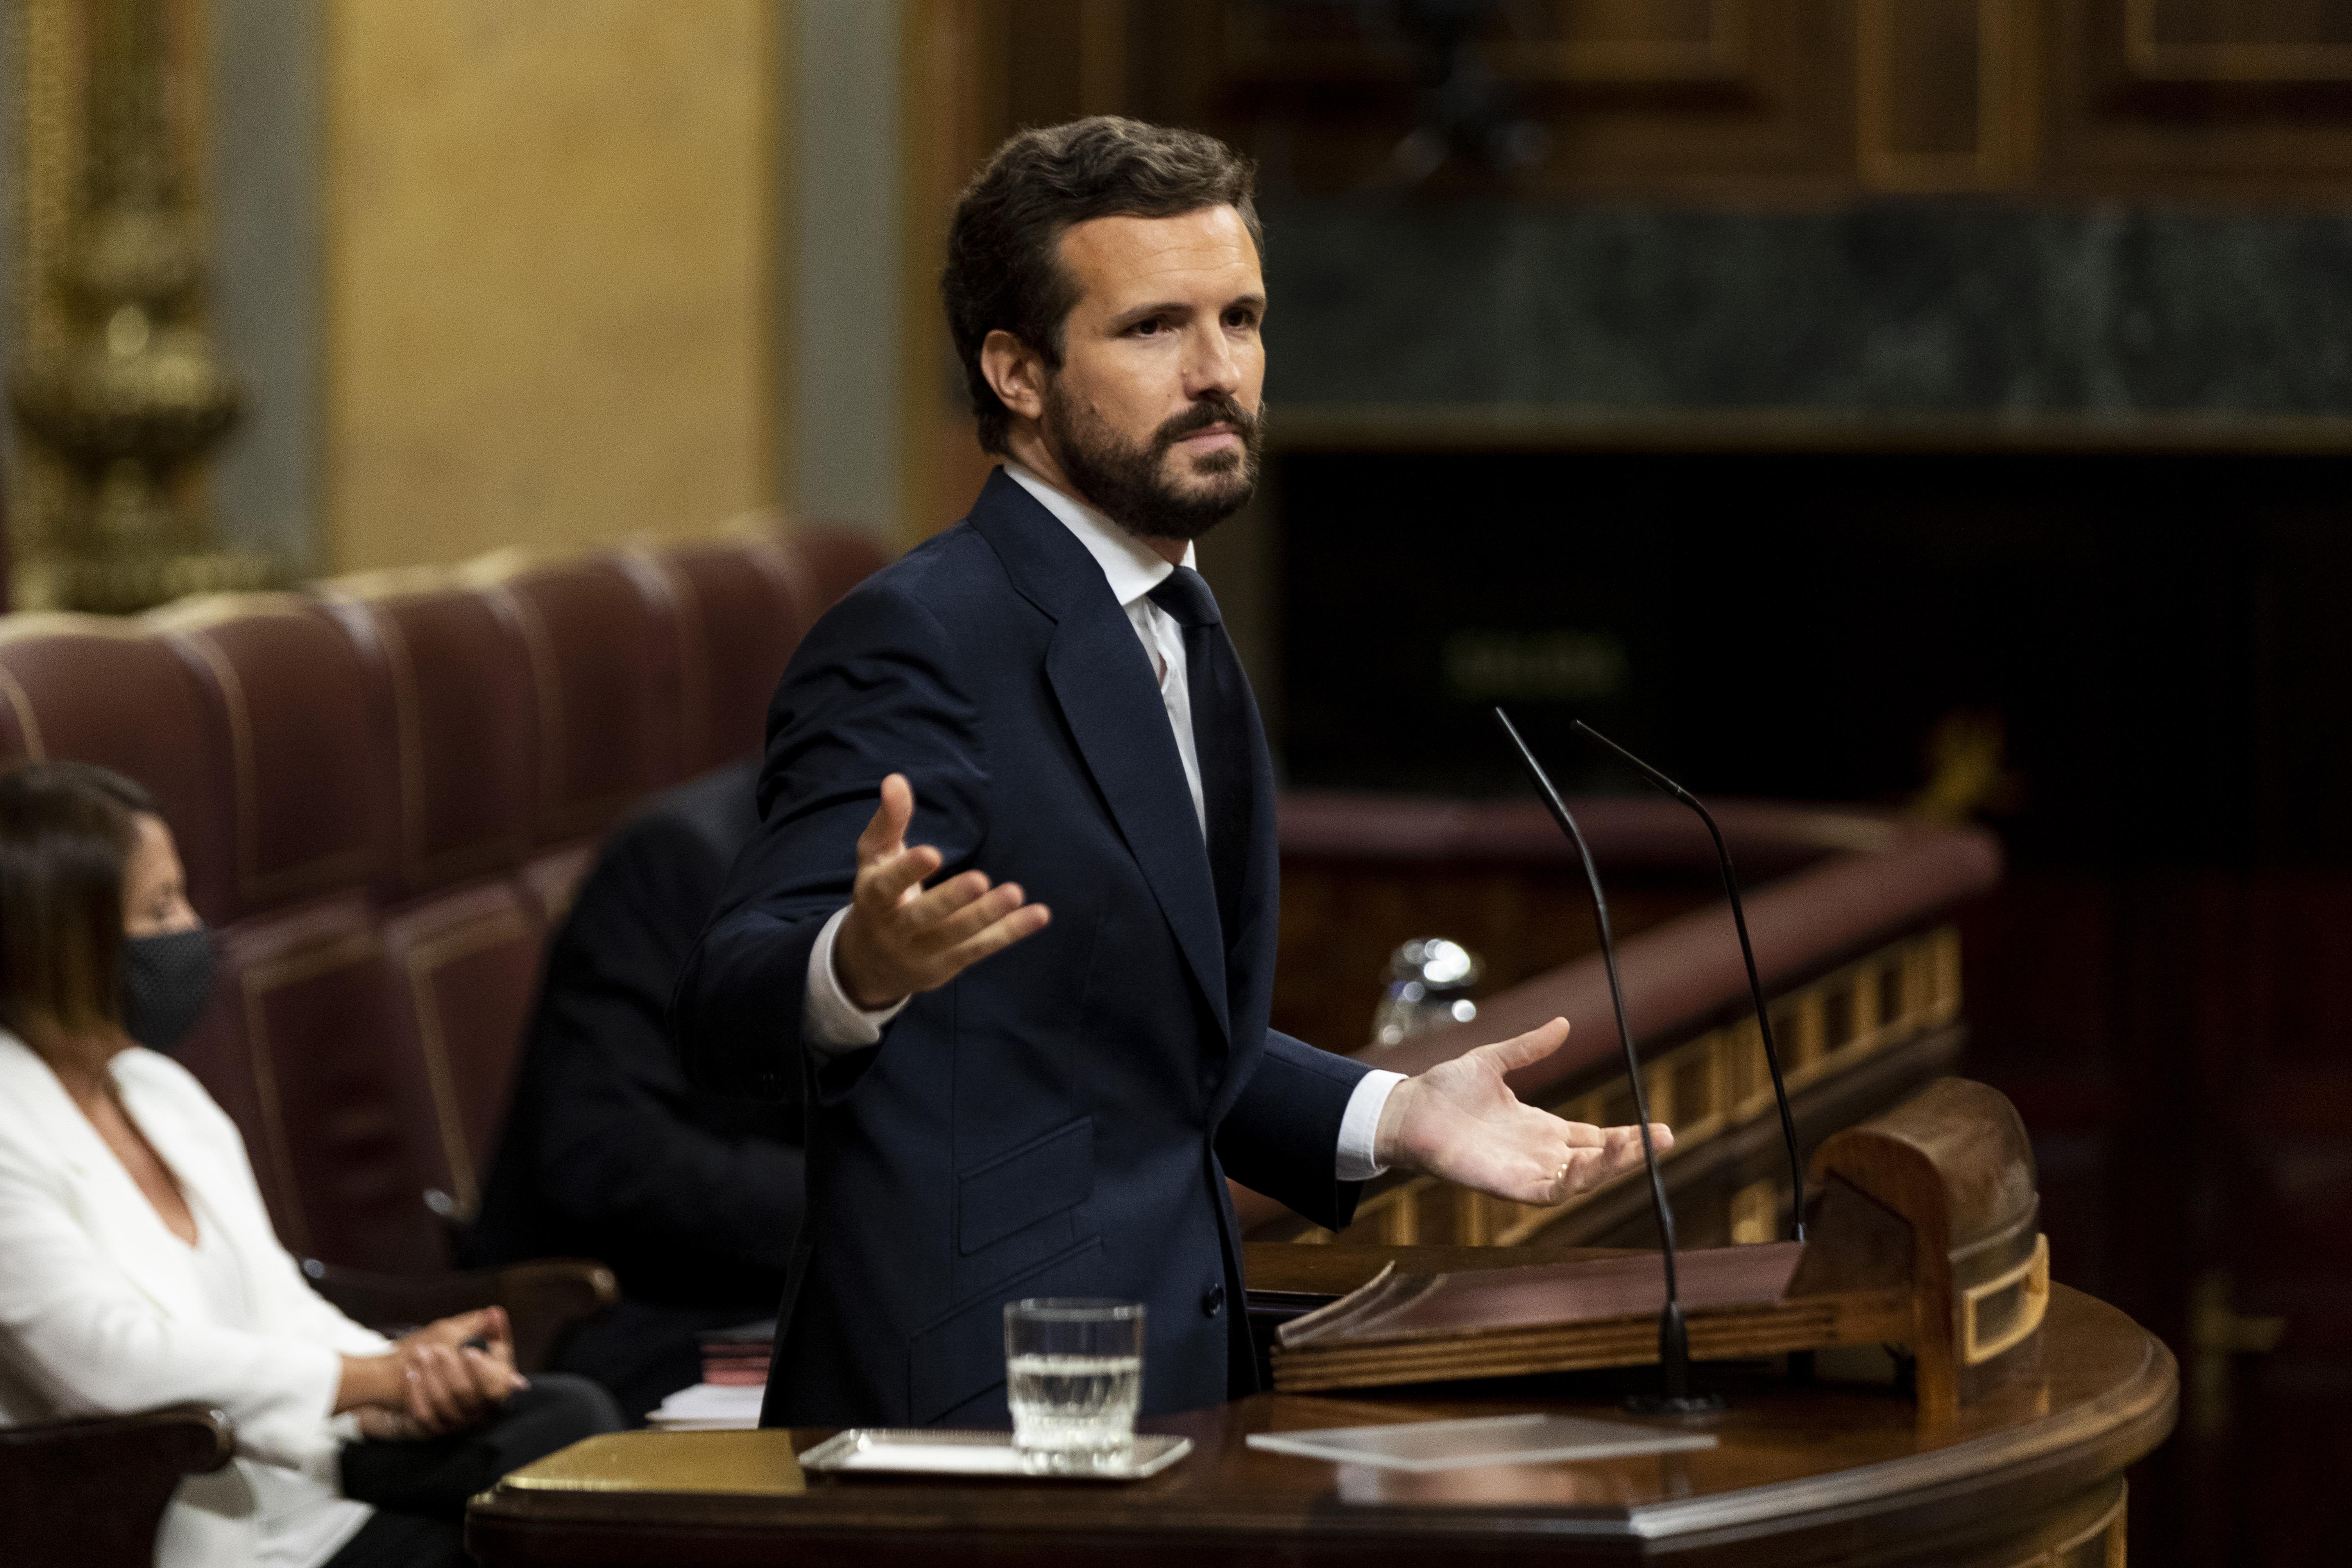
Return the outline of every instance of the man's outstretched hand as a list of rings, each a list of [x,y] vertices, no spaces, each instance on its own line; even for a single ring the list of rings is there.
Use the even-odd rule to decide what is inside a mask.
[[[1569,1036],[1568,1022],[1557,1018],[1534,1031],[1475,1049],[1395,1086],[1383,1110],[1374,1146],[1380,1163],[1423,1173],[1507,1200],[1544,1207],[1590,1190],[1643,1163],[1640,1131],[1635,1125],[1604,1129],[1564,1120],[1519,1101],[1504,1080],[1506,1073],[1551,1055]],[[1663,1123],[1652,1123],[1651,1135],[1660,1154],[1672,1146],[1672,1133]]]
[[[1018,884],[993,886],[984,873],[971,870],[929,889],[921,884],[942,866],[940,852],[929,846],[907,847],[904,837],[915,809],[911,786],[904,775],[893,773],[882,782],[879,808],[859,837],[852,907],[836,934],[834,956],[835,973],[850,1001],[871,1012],[945,984],[968,966],[1045,927],[1051,912],[1042,904],[1025,903]]]

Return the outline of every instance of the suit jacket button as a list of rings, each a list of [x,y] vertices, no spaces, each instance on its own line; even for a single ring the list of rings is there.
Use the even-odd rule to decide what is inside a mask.
[[[1221,1314],[1225,1301],[1225,1289],[1222,1281],[1209,1286],[1202,1295],[1201,1305],[1204,1316],[1213,1318]]]

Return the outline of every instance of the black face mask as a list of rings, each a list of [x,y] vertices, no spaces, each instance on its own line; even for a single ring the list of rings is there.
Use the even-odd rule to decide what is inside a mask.
[[[119,963],[119,998],[124,1031],[142,1047],[167,1053],[175,1048],[194,1026],[208,1002],[214,978],[215,957],[209,931],[201,927],[190,930],[125,938]]]

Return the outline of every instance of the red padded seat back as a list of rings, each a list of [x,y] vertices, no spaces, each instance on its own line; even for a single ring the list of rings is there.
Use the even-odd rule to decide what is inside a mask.
[[[532,840],[543,847],[600,832],[644,795],[678,778],[679,660],[675,619],[657,583],[620,557],[607,557],[498,574],[483,584],[484,592],[520,639],[530,677],[536,736]]]
[[[226,784],[232,837],[230,920],[221,925],[225,974],[219,1000],[184,1058],[244,1129],[274,1215],[289,1244],[341,1261],[392,1269],[444,1266],[440,1226],[420,1194],[449,1180],[428,1120],[423,1066],[399,1039],[372,889],[390,873],[391,771],[380,716],[382,680],[344,627],[310,598],[274,594],[191,600],[148,617],[148,630],[187,666],[227,742]]]
[[[518,878],[551,932],[569,911],[579,885],[593,865],[599,847],[594,841],[583,841],[540,854],[523,867]]]
[[[743,540],[672,547],[641,558],[664,578],[677,624],[682,679],[680,777],[695,776],[756,752],[762,745],[767,708],[793,647],[824,605],[814,574],[772,539]]]
[[[505,1111],[533,999],[546,929],[537,905],[515,879],[499,878],[435,894],[391,913],[382,924],[385,959],[397,996],[395,1010],[404,1047],[422,1068],[448,1193],[463,1215],[476,1213]]]
[[[470,1211],[494,1153],[538,981],[541,949],[595,853],[595,836],[648,792],[756,749],[775,679],[815,615],[883,559],[865,541],[803,535],[594,556],[571,564],[404,572],[322,584],[314,592],[192,601],[139,620],[30,615],[0,621],[0,760],[69,756],[116,768],[152,790],[178,839],[195,905],[219,933],[222,983],[182,1057],[238,1124],[282,1239],[300,1255],[400,1274],[447,1267],[446,1227],[425,1200],[436,1188]]]
[[[235,858],[227,736],[189,664],[137,621],[79,616],[16,616],[0,624],[0,760],[73,759],[102,765],[133,779],[152,793],[174,834],[196,908],[209,921],[226,920],[235,903]]]
[[[188,665],[227,740],[234,909],[242,915],[376,881],[386,869],[390,801],[382,752],[370,721],[374,684],[347,634],[308,600],[286,594],[220,596],[188,602],[152,616],[150,626]]]
[[[818,595],[819,609],[827,608],[890,560],[888,553],[866,535],[839,530],[795,529],[786,536],[784,543],[788,555],[810,574]]]
[[[189,1062],[239,1122],[281,1238],[297,1254],[376,1270],[414,1274],[446,1268],[445,1228],[422,1200],[427,1188],[448,1189],[454,1181],[434,1135],[435,1100],[420,1058],[401,1037],[381,921],[366,894],[352,892],[239,922],[221,934],[223,1000],[187,1052]]]
[[[375,671],[374,717],[393,797],[394,844],[387,893],[411,895],[516,866],[530,852],[537,708],[531,672],[518,625],[488,595],[452,585],[446,574],[406,574],[343,580],[324,585],[325,605]]]

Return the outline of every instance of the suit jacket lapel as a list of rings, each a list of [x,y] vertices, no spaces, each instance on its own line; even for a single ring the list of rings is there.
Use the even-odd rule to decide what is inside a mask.
[[[1223,933],[1209,863],[1174,739],[1133,626],[1102,585],[1104,611],[1084,612],[1062,621],[1048,649],[1047,674],[1067,722],[1126,841],[1150,884],[1222,1031],[1230,1038]]]
[[[994,548],[1015,588],[1058,624],[1045,658],[1048,680],[1091,774],[1163,913],[1221,1030],[1230,1038],[1224,942],[1209,863],[1174,741],[1147,657],[1095,560],[1062,524],[1000,469],[992,474],[968,521]]]

